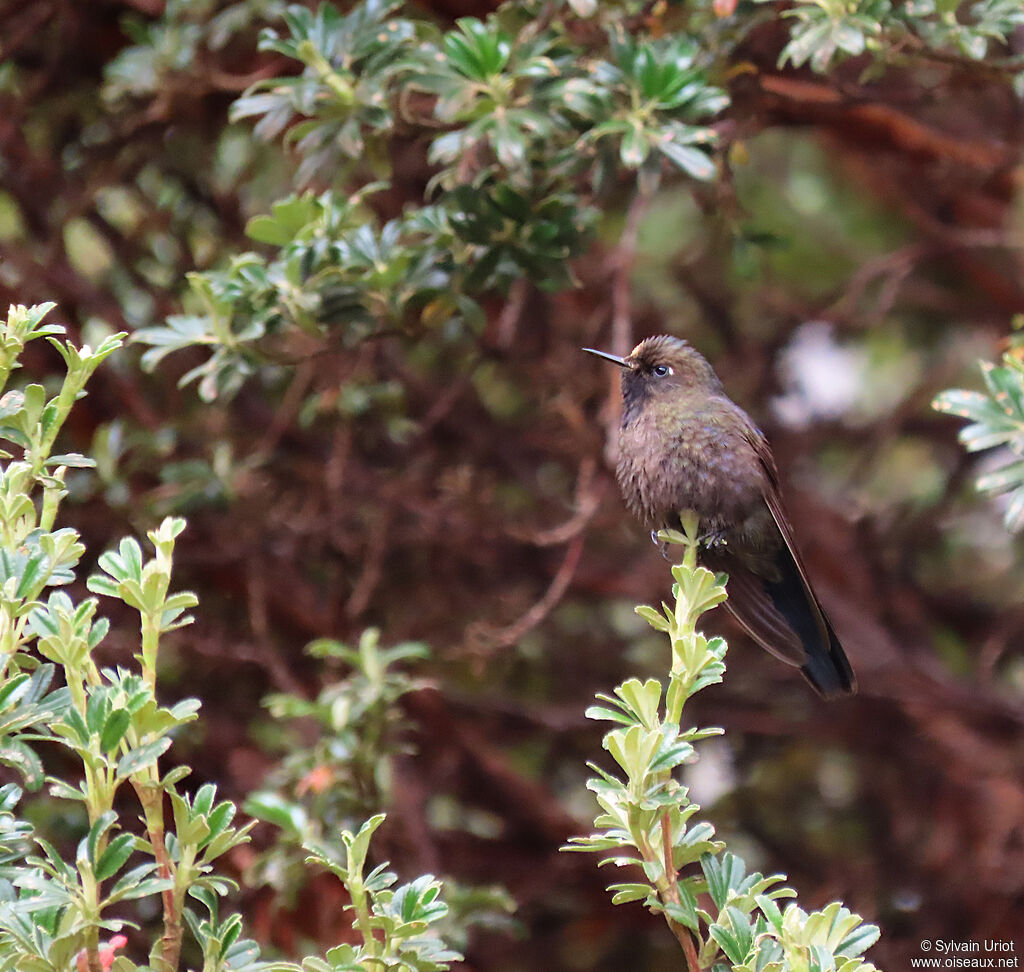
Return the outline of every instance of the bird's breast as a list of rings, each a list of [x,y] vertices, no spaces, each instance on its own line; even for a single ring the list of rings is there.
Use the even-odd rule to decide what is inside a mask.
[[[700,519],[702,533],[733,528],[763,506],[764,471],[740,424],[731,417],[709,408],[693,408],[682,414],[647,410],[624,425],[620,439],[620,455],[617,472],[620,485],[631,509],[651,526],[673,524],[681,510],[693,509]]]

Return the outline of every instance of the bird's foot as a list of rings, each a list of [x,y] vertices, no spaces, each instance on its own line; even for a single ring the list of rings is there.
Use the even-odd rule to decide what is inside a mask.
[[[698,540],[698,544],[705,549],[710,550],[721,550],[728,546],[728,540],[724,530],[717,530],[701,535]]]
[[[666,542],[661,541],[658,536],[658,530],[652,530],[650,535],[652,541],[659,549],[664,559],[668,561],[672,560],[668,551],[670,545]]]

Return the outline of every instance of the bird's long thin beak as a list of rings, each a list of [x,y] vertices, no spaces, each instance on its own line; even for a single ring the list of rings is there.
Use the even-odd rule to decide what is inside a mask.
[[[631,367],[630,362],[625,358],[591,348],[583,348],[582,350],[604,359],[622,367]]]

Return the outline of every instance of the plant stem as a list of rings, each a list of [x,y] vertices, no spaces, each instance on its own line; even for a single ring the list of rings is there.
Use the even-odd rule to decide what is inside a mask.
[[[175,877],[174,869],[166,848],[164,833],[162,791],[144,781],[132,780],[143,810],[148,835],[158,867],[158,876],[173,881]],[[173,886],[162,891],[164,918],[164,933],[151,958],[156,972],[176,972],[179,962],[183,933],[182,917],[176,892]]]
[[[141,663],[143,679],[155,695],[156,687],[156,663],[160,633],[160,620],[159,615],[155,616],[144,613],[142,617],[141,630]]]
[[[675,904],[681,904],[678,888],[677,872],[673,860],[673,850],[671,838],[669,813],[664,813],[661,823],[663,847],[664,869],[668,887],[661,893],[664,899]],[[692,932],[680,923],[674,920],[666,912],[665,916],[667,923],[683,949],[687,964],[688,972],[700,972],[698,956]]]
[[[86,966],[89,972],[103,972],[102,966],[99,954],[99,929],[95,926],[90,926],[87,932],[88,941],[85,948]]]
[[[386,964],[380,954],[381,950],[381,942],[374,934],[370,911],[367,905],[367,893],[362,884],[362,874],[346,882],[346,888],[349,893],[356,916],[356,924],[362,937],[367,954],[363,958],[363,962],[371,962],[385,969]]]
[[[662,817],[662,847],[660,852],[653,847],[644,832],[635,832],[631,834],[634,846],[639,850],[644,860],[653,864],[661,864],[664,874],[654,882],[663,903],[681,904],[675,867],[674,868],[668,813]],[[694,938],[690,930],[664,912],[667,924],[683,949],[687,965],[687,972],[701,972]]]
[[[698,956],[692,932],[684,926],[665,916],[670,928],[682,947],[686,961],[688,972],[701,972]]]

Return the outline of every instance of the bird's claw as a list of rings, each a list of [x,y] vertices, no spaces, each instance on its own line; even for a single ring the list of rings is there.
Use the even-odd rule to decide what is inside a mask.
[[[728,546],[728,540],[724,531],[719,530],[707,533],[698,538],[698,544],[705,549],[710,550],[718,550]]]
[[[672,559],[668,554],[669,544],[660,540],[658,536],[659,530],[652,530],[650,534],[652,542],[658,547],[664,559],[668,561]]]

